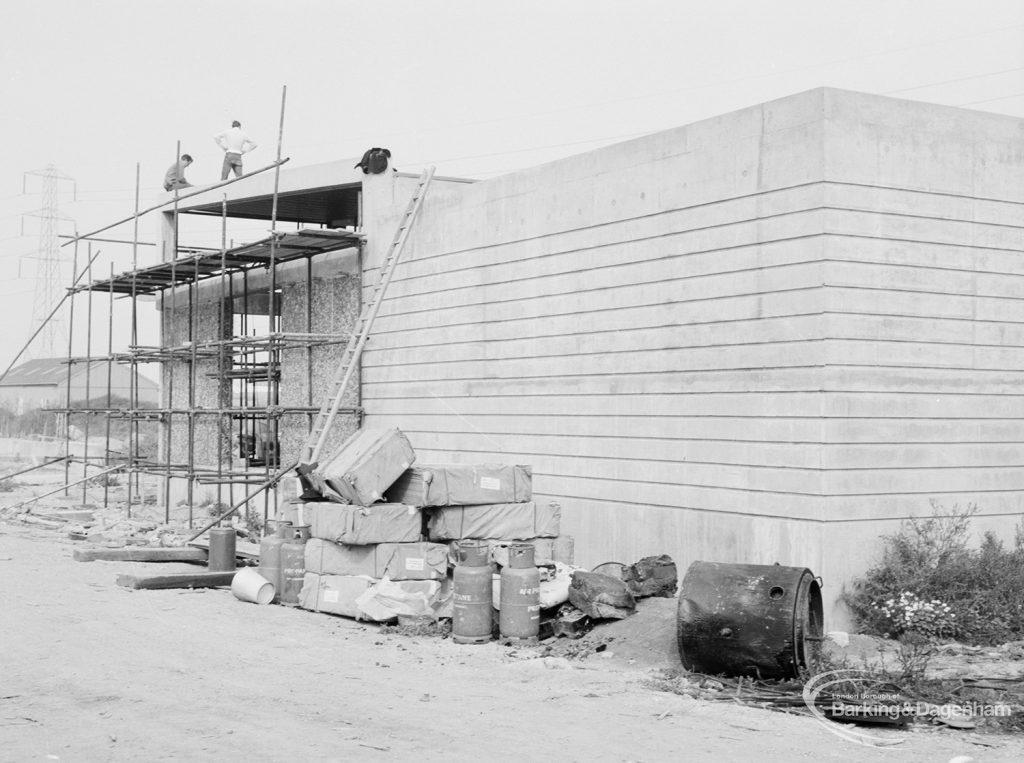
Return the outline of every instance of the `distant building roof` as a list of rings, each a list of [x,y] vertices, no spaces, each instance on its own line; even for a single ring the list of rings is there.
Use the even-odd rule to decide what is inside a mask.
[[[65,362],[67,358],[39,358],[41,359],[30,360],[12,369],[0,383],[0,387],[19,386],[55,386],[67,378],[68,369]]]
[[[0,383],[0,388],[15,387],[57,387],[68,379],[68,368],[66,356],[58,358],[42,358],[27,361],[12,369]],[[89,363],[77,363],[73,365],[71,375],[73,379],[85,373],[87,365],[93,370],[105,369],[108,361],[93,361]],[[142,374],[139,374],[139,389],[157,388],[158,384]]]

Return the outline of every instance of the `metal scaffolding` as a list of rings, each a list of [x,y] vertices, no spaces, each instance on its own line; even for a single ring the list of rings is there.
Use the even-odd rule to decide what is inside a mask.
[[[85,407],[72,407],[70,382],[64,408],[51,409],[70,423],[72,416],[84,416],[86,438],[82,457],[71,458],[71,427],[65,426],[65,482],[71,486],[70,463],[81,460],[84,479],[90,466],[106,469],[116,466],[127,475],[129,517],[135,500],[142,500],[142,475],[151,474],[163,479],[164,521],[171,520],[171,480],[186,481],[189,527],[193,525],[194,486],[215,485],[218,505],[235,500],[233,487],[268,483],[281,467],[280,428],[283,417],[302,424],[305,436],[320,408],[314,404],[314,350],[347,343],[350,335],[313,331],[313,261],[317,256],[352,248],[361,259],[363,235],[349,229],[308,228],[285,232],[277,230],[277,203],[281,157],[284,111],[284,90],[276,162],[252,173],[183,195],[189,197],[274,168],[275,175],[269,236],[258,241],[228,248],[226,194],[221,203],[221,245],[218,251],[179,243],[179,191],[169,203],[139,211],[139,167],[136,171],[135,215],[72,240],[77,263],[78,243],[122,223],[133,222],[132,267],[122,274],[93,279],[91,242],[88,265],[68,289],[69,312],[68,377],[76,364],[86,365]],[[170,204],[170,251],[159,265],[138,267],[138,217]],[[283,264],[305,261],[305,285],[304,331],[283,331],[278,269]],[[139,300],[156,296],[160,301],[160,339],[154,343],[140,342],[138,312]],[[158,365],[163,380],[161,405],[151,407],[140,403],[140,366]],[[114,350],[115,302],[130,299],[130,341],[126,350]],[[94,297],[108,303],[107,340],[99,355],[93,352],[102,343],[93,341]],[[77,315],[74,297],[85,292],[86,355],[73,355]],[[282,405],[281,386],[286,359],[289,379],[304,378],[305,399]],[[130,381],[126,404],[114,403],[113,369],[126,366]],[[216,432],[215,461],[196,452],[197,429]],[[128,436],[125,450],[112,452],[112,431],[118,421]],[[277,503],[276,485],[264,493],[263,520]],[[103,453],[90,453],[89,432],[103,431]],[[200,306],[217,305],[217,319],[201,325]],[[253,326],[252,301],[267,314],[265,325]],[[105,369],[106,385],[94,384],[93,369]],[[250,290],[250,279],[262,273],[266,284]],[[157,441],[157,454],[142,451],[142,442]],[[341,410],[359,417],[357,406]],[[98,418],[103,422],[94,428],[88,422]]]

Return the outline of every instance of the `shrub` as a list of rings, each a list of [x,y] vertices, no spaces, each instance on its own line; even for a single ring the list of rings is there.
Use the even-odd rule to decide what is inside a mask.
[[[978,549],[967,547],[971,519],[977,511],[977,505],[945,509],[932,500],[933,517],[906,519],[897,533],[884,537],[881,558],[844,596],[862,631],[874,635],[895,636],[915,634],[928,638],[953,637],[975,644],[990,644],[1024,638],[1024,523],[1018,527],[1014,548],[1009,550],[989,532]]]

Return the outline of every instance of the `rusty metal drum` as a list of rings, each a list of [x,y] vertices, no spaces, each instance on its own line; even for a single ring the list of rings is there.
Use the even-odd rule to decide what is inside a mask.
[[[728,564],[697,561],[691,564],[682,582],[678,599],[677,630],[678,646],[683,665],[689,670],[712,674],[742,675],[763,678],[790,678],[798,676],[823,635],[823,612],[820,580],[807,568],[771,565]]]
[[[492,635],[493,608],[492,583],[493,567],[490,560],[490,547],[486,541],[474,540],[463,540],[456,543],[457,564],[453,573],[453,601],[452,638],[454,642],[462,644],[478,644],[490,642]]]
[[[235,528],[230,527],[213,527],[209,533],[209,544],[208,567],[209,571],[230,571],[236,569],[236,537]]]

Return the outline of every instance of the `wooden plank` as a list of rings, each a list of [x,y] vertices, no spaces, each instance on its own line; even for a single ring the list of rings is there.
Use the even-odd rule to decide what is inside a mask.
[[[160,589],[205,588],[229,586],[237,571],[215,572],[206,572],[183,573],[152,576],[129,574],[118,574],[116,581],[117,585],[132,589],[156,590]]]
[[[96,549],[80,548],[74,550],[73,558],[80,562],[103,561],[165,562],[194,562],[205,563],[208,556],[207,552],[201,549],[184,547],[166,548],[129,546],[122,548],[100,548]]]
[[[260,554],[259,550],[260,548],[259,544],[247,542],[236,539],[236,557],[255,560],[259,559]],[[197,538],[186,545],[197,549],[201,549],[208,552],[209,548],[209,543],[208,538]]]

